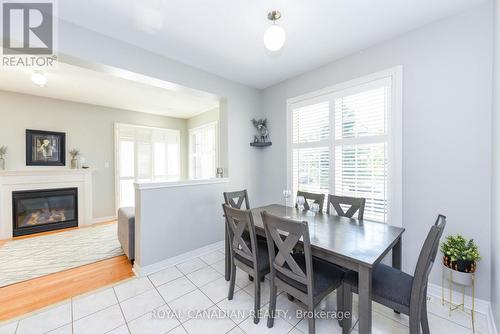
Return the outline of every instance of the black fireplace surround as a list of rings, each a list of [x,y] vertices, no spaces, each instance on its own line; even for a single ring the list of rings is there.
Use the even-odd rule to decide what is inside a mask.
[[[32,190],[28,191],[16,191],[12,192],[13,208],[13,237],[78,226],[78,193],[77,188],[62,188],[60,189]]]

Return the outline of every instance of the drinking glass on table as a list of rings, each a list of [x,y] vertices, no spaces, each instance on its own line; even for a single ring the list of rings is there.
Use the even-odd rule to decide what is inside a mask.
[[[318,203],[312,203],[310,206],[310,210],[312,213],[314,217],[313,218],[313,234],[315,237],[316,225],[316,216],[319,211],[320,211],[320,207]]]
[[[290,198],[292,194],[291,190],[287,189],[284,189],[282,193],[285,200],[285,218],[289,218],[287,214],[288,204],[288,198]]]
[[[304,209],[305,200],[304,196],[297,196],[296,201],[297,207],[299,210],[299,216],[301,216]]]
[[[313,214],[314,216],[320,211],[320,207],[318,203],[312,203],[310,206],[310,210]]]

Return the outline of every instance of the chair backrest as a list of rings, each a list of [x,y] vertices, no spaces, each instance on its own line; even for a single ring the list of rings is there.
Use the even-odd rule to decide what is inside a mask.
[[[242,209],[242,205],[244,201],[245,204],[245,208],[249,211],[250,207],[247,190],[245,188],[244,190],[231,192],[223,192],[225,203],[228,205],[233,208]]]
[[[315,204],[316,203],[319,204],[319,209],[322,213],[324,204],[325,194],[320,194],[307,192],[301,191],[297,191],[297,196],[303,196],[305,199],[304,208],[305,210],[309,210],[309,204],[307,200],[313,200]],[[297,209],[297,204],[295,206]]]
[[[261,214],[264,225],[267,241],[271,267],[271,275],[275,275],[277,271],[290,279],[307,286],[308,293],[313,294],[312,262],[310,240],[308,225],[307,221],[297,221],[276,216],[269,214],[264,210]],[[306,272],[303,271],[292,256],[292,251],[299,242],[302,237],[303,247],[306,265]]]
[[[242,257],[254,263],[255,265],[257,256],[256,251],[256,237],[254,221],[250,210],[243,210],[232,208],[226,204],[222,204],[226,220],[227,230],[229,235],[230,249],[233,256],[237,254]],[[250,244],[244,240],[243,235],[244,231],[249,231],[250,237]]]
[[[335,211],[338,216],[352,218],[355,213],[358,212],[358,219],[363,220],[364,215],[364,211],[366,199],[364,198],[360,198],[344,196],[328,195],[327,208],[327,214],[330,214],[330,208],[332,205]],[[351,206],[345,212],[341,205]]]
[[[439,246],[440,239],[446,225],[446,217],[443,215],[439,215],[434,225],[432,225],[428,234],[425,240],[418,258],[417,264],[415,269],[411,295],[411,300],[410,307],[416,307],[421,304],[422,298],[426,298],[425,293],[430,272],[435,261]]]

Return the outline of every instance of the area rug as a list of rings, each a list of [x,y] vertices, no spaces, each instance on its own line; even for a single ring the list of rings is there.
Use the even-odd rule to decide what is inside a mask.
[[[86,227],[48,235],[8,241],[0,249],[0,287],[12,284],[91,263],[122,255],[123,251],[117,237],[117,223]]]

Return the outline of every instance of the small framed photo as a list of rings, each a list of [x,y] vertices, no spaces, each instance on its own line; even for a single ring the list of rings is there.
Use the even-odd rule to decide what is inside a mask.
[[[65,166],[65,133],[48,131],[26,129],[26,166]]]

